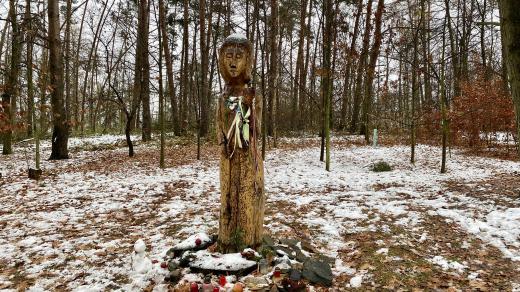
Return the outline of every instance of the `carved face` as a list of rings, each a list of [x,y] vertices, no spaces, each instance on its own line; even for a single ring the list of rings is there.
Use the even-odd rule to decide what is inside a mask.
[[[246,57],[246,51],[243,47],[236,45],[234,46],[230,45],[225,47],[222,53],[224,54],[223,59],[223,69],[227,71],[226,73],[233,78],[237,78],[243,73],[245,72],[247,64]]]
[[[250,55],[250,47],[248,47],[248,43],[228,42],[223,44],[219,51],[219,67],[221,75],[228,85],[243,85],[250,82],[251,76],[252,59]]]

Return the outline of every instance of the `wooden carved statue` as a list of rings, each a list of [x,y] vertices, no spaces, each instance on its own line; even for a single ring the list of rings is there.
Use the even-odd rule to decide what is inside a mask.
[[[216,115],[217,123],[217,137],[221,149],[220,158],[220,182],[221,200],[218,243],[219,250],[224,253],[240,251],[244,247],[258,248],[262,240],[265,198],[264,193],[263,162],[257,147],[257,139],[260,134],[262,110],[260,97],[255,95],[255,90],[250,85],[253,56],[251,44],[244,36],[233,34],[225,39],[219,51],[219,71],[225,82],[225,88],[218,102]]]

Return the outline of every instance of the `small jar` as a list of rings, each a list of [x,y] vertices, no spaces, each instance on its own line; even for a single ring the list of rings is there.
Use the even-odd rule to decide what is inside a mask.
[[[210,283],[204,283],[202,286],[202,292],[213,292],[214,290],[214,288],[212,284]]]
[[[261,259],[258,264],[258,270],[260,274],[264,275],[268,273],[268,265],[266,260],[265,259]]]

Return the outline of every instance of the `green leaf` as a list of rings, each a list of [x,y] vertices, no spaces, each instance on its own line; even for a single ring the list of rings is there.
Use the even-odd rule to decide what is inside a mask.
[[[244,123],[242,127],[243,133],[243,137],[245,141],[249,141],[249,123]]]

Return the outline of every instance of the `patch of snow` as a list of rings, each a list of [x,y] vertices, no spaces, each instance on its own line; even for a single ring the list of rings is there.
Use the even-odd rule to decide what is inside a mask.
[[[298,242],[297,242],[296,246],[299,248],[303,255],[308,256],[306,257],[311,257],[312,255],[307,251],[303,249],[300,241]]]
[[[247,40],[247,37],[245,35],[238,33],[234,33],[232,34],[227,37],[226,36],[226,40],[234,40],[243,41]]]
[[[361,274],[359,274],[350,279],[350,286],[353,288],[357,288],[361,287],[361,286],[363,279],[363,275]]]
[[[205,233],[199,233],[189,236],[188,238],[174,246],[174,249],[179,249],[183,250],[188,249],[192,249],[198,246],[197,244],[197,240],[200,240],[200,245],[203,245],[208,243],[211,242],[211,238]]]
[[[343,261],[340,259],[336,259],[333,269],[334,274],[338,276],[338,275],[345,274],[350,275],[354,275],[356,271],[356,269],[346,266],[344,266]]]
[[[473,280],[478,278],[479,274],[478,272],[472,272],[468,275],[467,279],[468,277],[468,280]]]
[[[195,257],[193,261],[189,263],[190,267],[211,270],[223,270],[236,271],[249,268],[255,266],[257,262],[248,260],[242,257],[240,253],[223,254],[215,253],[211,253],[206,250],[201,250],[194,253],[189,254]]]
[[[83,286],[79,286],[72,290],[74,292],[99,292],[104,291],[102,290],[104,289],[100,288],[90,285],[81,285]]]
[[[431,259],[428,259],[428,261],[439,266],[444,270],[448,270],[450,269],[455,270],[460,273],[464,272],[464,271],[467,267],[468,266],[458,263],[460,262],[454,261],[450,261],[441,256],[436,256]]]

